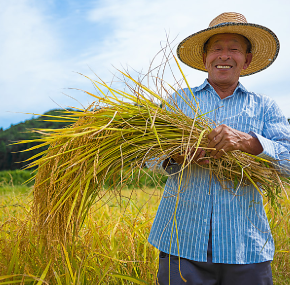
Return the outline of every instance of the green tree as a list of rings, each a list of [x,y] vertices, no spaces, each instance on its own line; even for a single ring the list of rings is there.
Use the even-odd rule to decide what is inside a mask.
[[[45,121],[44,117],[37,117],[15,125],[11,125],[7,130],[0,129],[0,170],[11,170],[20,169],[26,166],[28,162],[24,162],[24,161],[36,154],[46,149],[44,148],[27,152],[22,152],[36,144],[29,143],[27,144],[13,144],[16,142],[22,140],[29,140],[40,136],[36,133],[31,131],[32,129],[47,128],[62,128],[68,126],[69,122],[53,122]],[[56,109],[45,113],[44,115],[59,115],[64,111],[60,109]]]

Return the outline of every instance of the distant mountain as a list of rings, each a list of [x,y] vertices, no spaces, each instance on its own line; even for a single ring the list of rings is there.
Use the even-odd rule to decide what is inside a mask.
[[[43,150],[46,148],[38,149],[33,151],[25,152],[20,152],[36,144],[31,143],[11,145],[13,143],[17,141],[23,140],[27,140],[36,138],[40,136],[36,133],[30,131],[31,129],[48,128],[62,128],[67,126],[71,123],[65,122],[53,122],[43,121],[49,119],[46,117],[42,117],[40,116],[15,125],[11,125],[11,127],[5,130],[0,127],[0,170],[11,170],[20,169],[27,165],[27,162],[22,162]],[[61,109],[56,109],[47,112],[43,115],[60,115],[64,111]]]
[[[21,144],[11,145],[11,144],[17,141],[23,140],[27,140],[39,137],[38,134],[30,131],[31,129],[48,128],[62,128],[67,126],[71,123],[63,122],[52,122],[44,121],[47,117],[43,117],[39,116],[41,117],[31,119],[21,123],[12,126],[8,129],[4,130],[0,127],[0,170],[11,170],[20,169],[27,165],[27,162],[23,162],[41,151],[45,150],[45,148],[39,149],[33,151],[25,152],[20,152],[31,147],[36,144],[34,143]],[[61,109],[56,109],[47,112],[43,115],[60,115],[64,111]],[[288,120],[290,124],[290,119],[288,119]]]

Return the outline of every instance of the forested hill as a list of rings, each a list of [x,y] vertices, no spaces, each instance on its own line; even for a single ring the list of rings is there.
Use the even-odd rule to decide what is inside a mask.
[[[26,121],[12,126],[8,129],[4,130],[0,127],[0,170],[11,170],[20,169],[27,165],[27,162],[23,162],[34,155],[45,149],[43,148],[32,151],[26,152],[20,152],[34,145],[32,143],[24,144],[19,144],[13,145],[12,143],[17,141],[24,140],[28,140],[33,138],[37,138],[37,134],[30,131],[31,129],[48,128],[60,128],[64,127],[68,125],[68,123],[62,122],[52,122],[44,121],[46,117],[38,117]],[[44,115],[59,115],[64,111],[60,109],[56,109],[45,113]],[[288,120],[290,124],[290,119],[288,119]]]
[[[23,163],[22,161],[24,161],[37,153],[41,151],[40,149],[32,151],[26,152],[19,152],[26,149],[34,145],[32,143],[11,145],[11,143],[22,140],[28,140],[33,138],[37,138],[39,135],[30,131],[31,129],[48,128],[60,128],[64,127],[69,124],[65,122],[52,122],[44,121],[47,117],[37,117],[15,125],[11,125],[9,129],[4,130],[0,127],[0,170],[11,170],[20,169],[24,167],[28,162]],[[43,115],[59,115],[64,111],[60,109],[56,109],[47,112]],[[41,149],[44,150],[44,148]]]

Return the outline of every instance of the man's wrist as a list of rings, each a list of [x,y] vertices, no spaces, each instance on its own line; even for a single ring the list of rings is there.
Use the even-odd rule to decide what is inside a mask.
[[[169,157],[165,159],[162,165],[162,166],[165,170],[166,168],[173,165],[177,165],[177,163],[173,158]]]
[[[170,165],[174,165],[178,164],[175,160],[174,158],[170,157],[169,159],[169,163]]]
[[[247,141],[246,147],[244,151],[250,154],[257,155],[263,152],[263,148],[258,138],[254,137],[249,134],[250,137]]]

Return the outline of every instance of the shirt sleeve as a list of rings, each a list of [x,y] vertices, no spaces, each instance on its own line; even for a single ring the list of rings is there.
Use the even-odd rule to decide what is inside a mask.
[[[282,113],[280,109],[276,103],[272,101],[269,107],[264,116],[264,124],[262,134],[258,134],[254,132],[249,132],[249,134],[258,139],[261,144],[263,148],[263,152],[257,156],[275,162],[274,164],[281,173],[287,176],[290,176],[290,125],[288,121]]]

